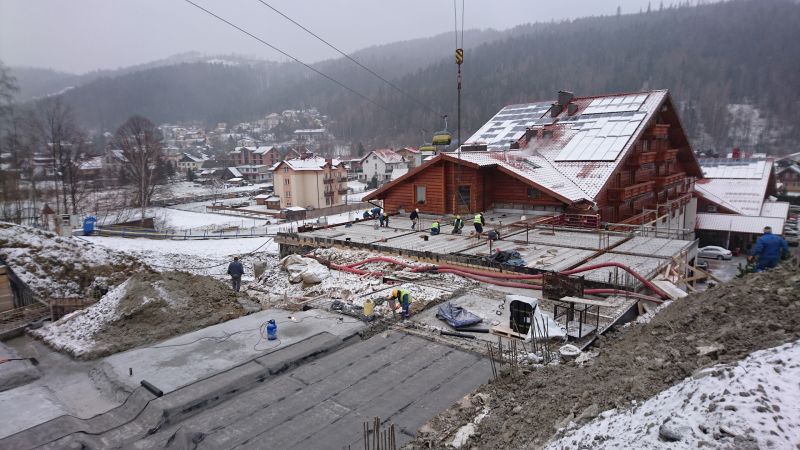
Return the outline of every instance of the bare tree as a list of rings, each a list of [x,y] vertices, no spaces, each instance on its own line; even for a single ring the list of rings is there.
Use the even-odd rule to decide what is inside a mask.
[[[79,153],[79,147],[83,145],[85,137],[76,124],[72,108],[59,97],[51,97],[42,102],[39,106],[39,113],[38,126],[49,153],[53,160],[52,167],[55,176],[56,186],[55,192],[57,209],[65,213],[71,210],[73,214],[78,213],[78,192],[81,188],[77,169]]]
[[[141,208],[141,220],[144,221],[147,207],[159,181],[157,163],[161,156],[162,148],[162,132],[148,119],[138,115],[130,118],[118,128],[115,134],[116,145],[121,149],[126,161],[124,166],[128,172],[137,190],[133,203]]]

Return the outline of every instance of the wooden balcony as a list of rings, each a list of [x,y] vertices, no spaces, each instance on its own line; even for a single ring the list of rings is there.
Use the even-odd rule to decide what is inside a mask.
[[[331,184],[336,180],[333,178],[324,178],[323,181],[324,184]]]
[[[642,168],[638,170],[637,169],[634,175],[634,179],[636,183],[641,183],[651,181],[655,176],[655,169],[651,168]]]
[[[638,167],[644,164],[654,163],[656,161],[657,153],[655,152],[640,152],[630,156],[627,161],[627,165],[633,167]]]
[[[683,172],[680,172],[675,174],[663,176],[656,177],[655,180],[656,187],[659,189],[665,186],[667,186],[683,181],[687,175]]]
[[[611,202],[621,202],[646,193],[652,191],[655,184],[654,180],[646,182],[640,183],[634,185],[622,188],[612,188],[608,189],[608,200]]]
[[[667,139],[669,131],[670,125],[668,124],[657,124],[653,127],[652,132],[653,136],[657,139]]]
[[[339,188],[337,192],[341,195],[344,195],[348,193],[348,189],[346,188]]]
[[[656,161],[660,162],[672,162],[676,160],[676,157],[680,149],[668,149],[657,153]]]

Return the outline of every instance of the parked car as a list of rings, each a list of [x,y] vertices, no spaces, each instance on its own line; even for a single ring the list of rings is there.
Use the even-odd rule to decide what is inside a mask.
[[[732,257],[732,252],[722,247],[716,246],[707,246],[698,249],[698,253],[697,256],[701,258],[705,258],[723,260],[730,260]]]

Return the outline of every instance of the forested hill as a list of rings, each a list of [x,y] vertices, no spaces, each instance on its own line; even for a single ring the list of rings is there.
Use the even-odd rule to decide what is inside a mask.
[[[669,88],[682,110],[682,117],[696,148],[723,150],[737,144],[754,151],[785,152],[800,141],[800,3],[788,0],[745,0],[697,6],[655,10],[638,14],[580,19],[566,22],[523,26],[503,32],[468,32],[463,84],[462,124],[465,138],[505,104],[554,98],[557,89],[573,90],[577,95]],[[160,121],[201,120],[209,123],[254,118],[268,112],[314,105],[334,120],[333,131],[339,137],[377,145],[419,144],[423,128],[429,133],[441,126],[440,113],[455,117],[455,66],[452,60],[452,33],[433,38],[366,49],[355,56],[390,79],[413,98],[400,94],[344,59],[317,63],[319,69],[368,95],[380,108],[295,64],[243,64],[235,65],[188,63],[145,70],[111,78],[104,77],[63,93],[87,125],[110,129],[135,112]]]

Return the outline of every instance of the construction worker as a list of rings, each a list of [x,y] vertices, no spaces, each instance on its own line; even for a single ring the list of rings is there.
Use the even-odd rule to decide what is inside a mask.
[[[483,227],[484,221],[482,213],[477,213],[473,219],[473,223],[476,233],[480,234],[483,230]]]
[[[231,276],[232,289],[236,292],[240,292],[241,278],[244,272],[243,264],[239,260],[238,255],[229,265],[227,270],[227,274]]]
[[[367,208],[362,215],[363,219],[370,219],[371,217],[370,211]]]
[[[440,234],[440,224],[438,219],[435,219],[431,225],[430,235],[436,235]]]
[[[452,234],[461,234],[462,229],[464,225],[464,223],[460,216],[461,215],[456,215],[453,226]]]
[[[381,210],[381,214],[380,218],[381,226],[389,227],[389,217],[388,213],[385,212],[385,210]]]
[[[410,293],[406,290],[402,289],[393,289],[391,295],[387,299],[389,305],[393,312],[395,307],[394,305],[395,300],[399,302],[402,309],[402,318],[409,318],[409,307],[412,300]]]
[[[385,215],[384,211],[382,210],[381,210],[378,216],[380,227],[384,227]]]
[[[753,259],[757,259],[756,273],[776,267],[782,257],[788,257],[789,251],[787,242],[780,236],[772,234],[771,226],[764,227],[764,234],[757,240],[756,244],[748,258],[749,263],[753,261]]]
[[[415,230],[417,229],[417,223],[419,219],[419,210],[417,207],[415,210],[411,212],[410,217],[411,222],[412,220],[412,229]]]

